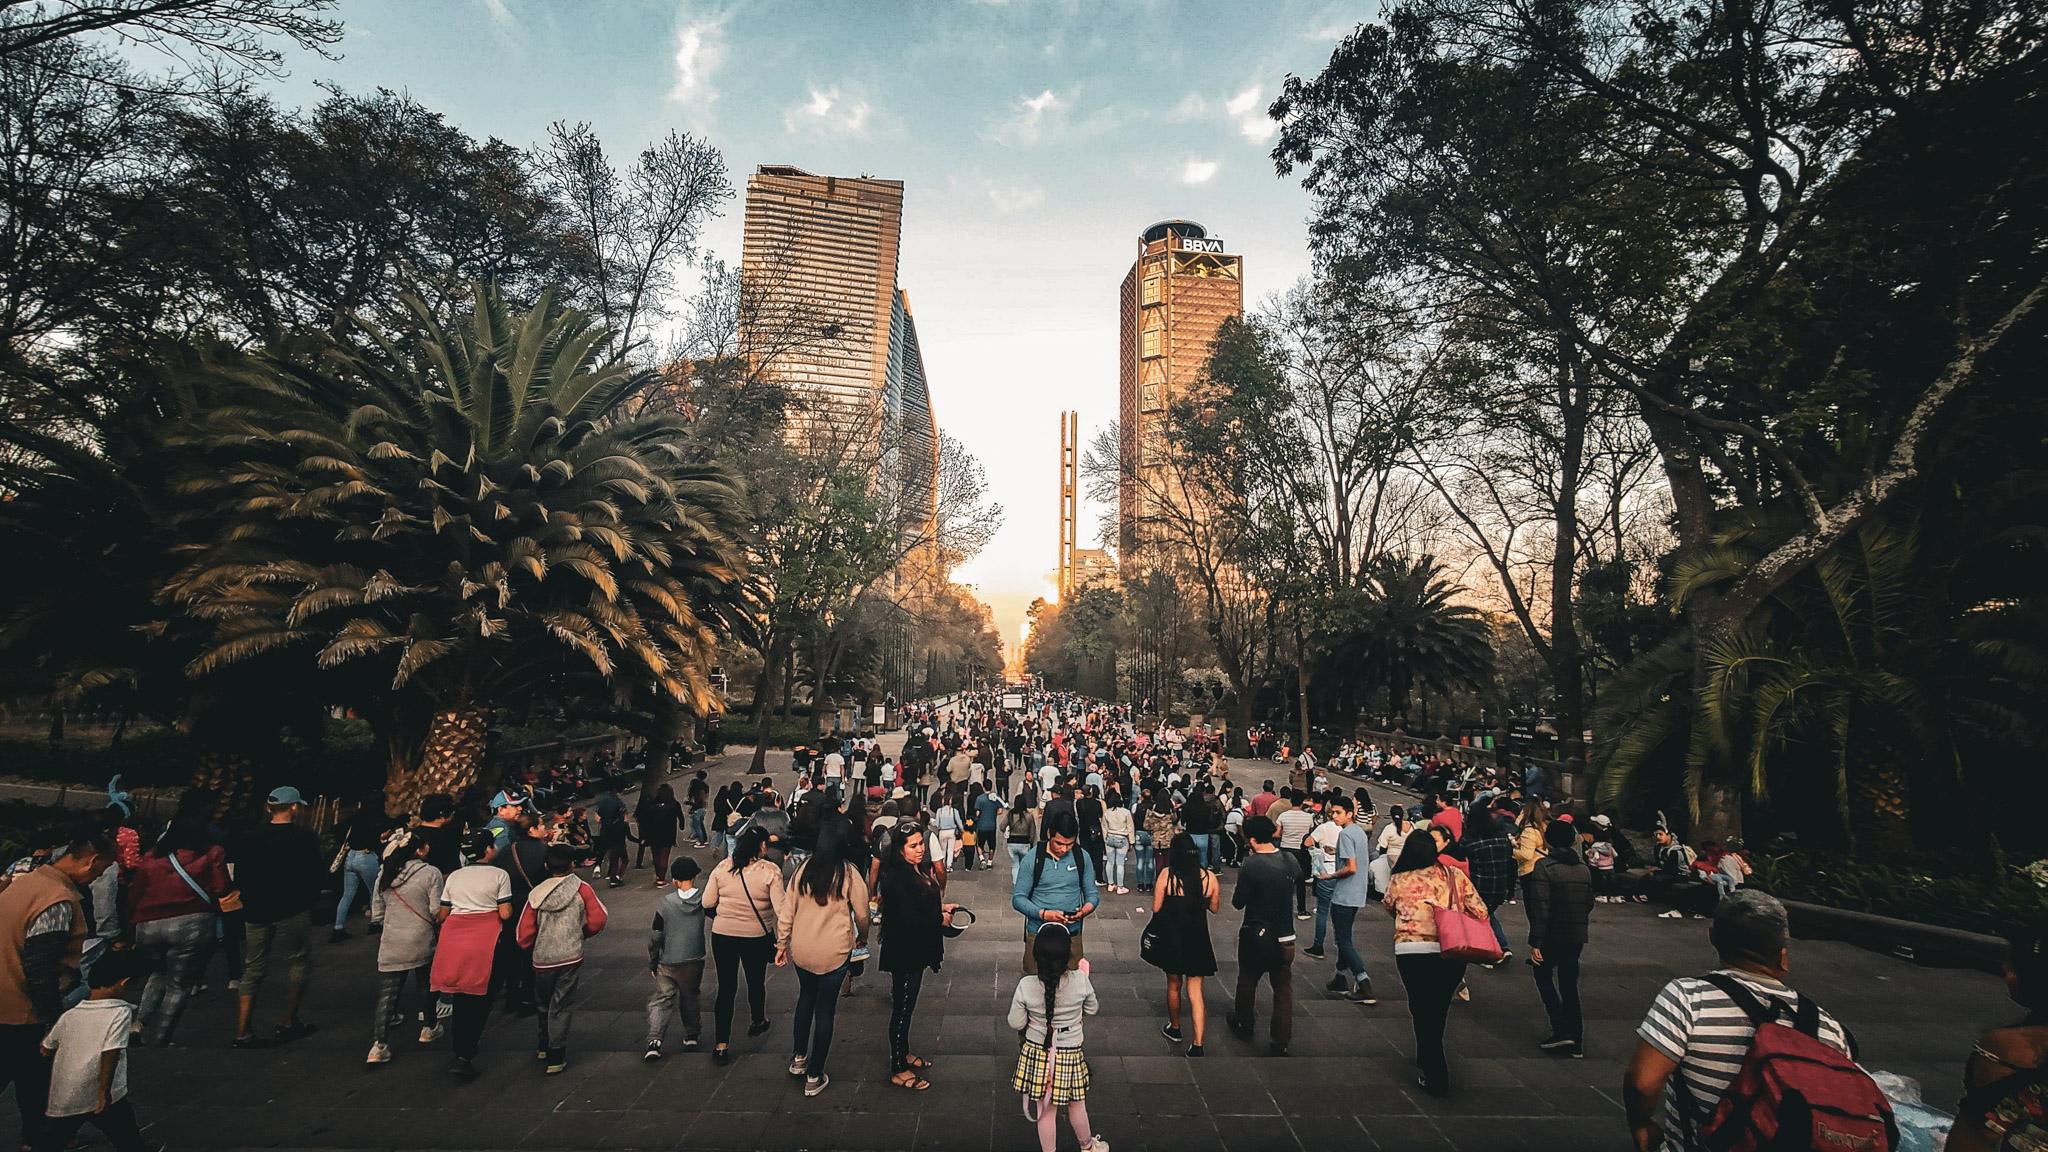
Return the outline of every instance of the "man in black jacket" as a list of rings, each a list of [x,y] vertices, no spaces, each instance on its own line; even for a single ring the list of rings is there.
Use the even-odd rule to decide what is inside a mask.
[[[1242,829],[1250,842],[1250,856],[1239,873],[1231,904],[1245,914],[1238,941],[1238,974],[1234,1007],[1226,1013],[1226,1023],[1241,1039],[1250,1040],[1254,1034],[1256,992],[1261,976],[1271,979],[1274,1002],[1269,1038],[1269,1055],[1287,1056],[1293,1025],[1292,968],[1296,940],[1292,910],[1293,894],[1301,873],[1295,858],[1277,848],[1275,823],[1265,816],[1248,817]]]
[[[315,1027],[298,1019],[310,973],[310,912],[328,877],[317,835],[295,822],[305,803],[298,789],[286,786],[272,790],[267,801],[268,821],[232,842],[230,855],[245,914],[247,954],[240,984],[235,1048],[264,1047],[310,1034]],[[287,966],[288,991],[285,1012],[272,1037],[257,1037],[250,1029],[256,995],[274,962]]]
[[[1549,1017],[1551,1032],[1539,1045],[1544,1051],[1583,1058],[1583,1027],[1579,991],[1580,959],[1586,943],[1593,900],[1591,871],[1576,852],[1576,836],[1571,825],[1554,820],[1545,830],[1546,855],[1537,861],[1526,889],[1531,963],[1537,987]]]

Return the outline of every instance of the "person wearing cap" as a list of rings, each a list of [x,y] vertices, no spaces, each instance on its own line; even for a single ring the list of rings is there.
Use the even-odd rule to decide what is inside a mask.
[[[230,856],[242,897],[246,928],[247,954],[240,984],[235,1048],[264,1047],[310,1035],[316,1027],[299,1019],[310,969],[310,910],[322,891],[327,873],[317,835],[295,822],[306,803],[298,789],[286,785],[270,792],[267,802],[268,820],[231,845]],[[283,1017],[270,1037],[257,1036],[252,1030],[255,1002],[272,964],[282,961],[287,967],[287,996]]]
[[[493,817],[484,827],[492,836],[492,847],[495,852],[518,837],[520,828],[527,822],[528,794],[522,789],[513,787],[497,792],[492,799]]]

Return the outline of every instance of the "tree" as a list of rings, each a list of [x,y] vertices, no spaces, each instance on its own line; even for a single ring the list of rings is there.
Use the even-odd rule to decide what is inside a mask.
[[[1349,654],[1386,688],[1392,727],[1407,727],[1414,690],[1419,687],[1442,693],[1458,688],[1479,688],[1490,681],[1493,671],[1493,650],[1487,619],[1476,609],[1457,602],[1464,590],[1445,579],[1441,563],[1433,557],[1386,554],[1374,561],[1364,593],[1369,626],[1363,630],[1364,643]]]
[[[568,241],[578,257],[580,295],[616,336],[616,346],[607,351],[621,357],[634,353],[645,340],[648,324],[667,315],[668,298],[680,267],[696,255],[703,225],[734,195],[723,155],[706,140],[676,131],[642,152],[623,175],[613,167],[590,124],[558,121],[551,125],[547,142],[536,149],[533,160],[568,224]]]
[[[1416,0],[1348,39],[1315,81],[1291,80],[1275,112],[1287,119],[1274,157],[1284,170],[1305,163],[1329,223],[1360,237],[1409,151],[1411,115],[1423,116],[1430,148],[1482,162],[1481,174],[1518,172],[1530,157],[1497,126],[1530,120],[1569,164],[1536,163],[1585,191],[1565,203],[1599,212],[1623,258],[1600,298],[1583,296],[1527,243],[1496,250],[1465,244],[1472,272],[1498,299],[1538,302],[1561,355],[1633,400],[1657,447],[1681,550],[1705,553],[1730,518],[1782,504],[1797,514],[1784,534],[1741,578],[1687,604],[1696,693],[1707,686],[1707,652],[1742,632],[1759,606],[1886,506],[1916,490],[1940,429],[2009,347],[2038,330],[2041,279],[2036,148],[1983,134],[2012,122],[2041,77],[2039,23],[2016,1],[1960,13],[1941,0],[1898,6],[1594,3],[1532,8],[1477,0]],[[1739,827],[1739,768],[1699,749],[1687,802],[1710,836]],[[1861,285],[1855,309],[1816,308],[1817,273],[1853,250],[1862,263],[1837,267],[1837,286]],[[1872,341],[1857,317],[1891,309],[1890,292],[1920,319]],[[1510,82],[1544,102],[1442,101],[1444,92],[1484,92],[1487,82]],[[1882,217],[1865,211],[1884,199],[1926,214]],[[1490,229],[1467,212],[1458,232],[1480,238]],[[1933,186],[1945,188],[1943,206],[1912,203]],[[1915,350],[1902,358],[1896,336],[1909,334]]]
[[[73,38],[98,33],[110,34],[131,45],[159,52],[192,68],[210,64],[277,74],[283,58],[272,42],[281,39],[318,53],[340,40],[341,23],[321,15],[334,7],[334,0],[37,0],[32,5],[13,0],[0,15],[0,57],[31,53]]]
[[[197,677],[270,652],[294,651],[330,670],[361,673],[371,684],[360,701],[378,726],[388,754],[387,809],[404,813],[425,793],[461,791],[480,769],[489,708],[549,693],[596,696],[627,712],[666,702],[701,709],[712,703],[708,673],[721,638],[743,630],[749,594],[737,486],[723,470],[686,463],[685,426],[670,416],[611,422],[622,397],[644,385],[641,372],[599,358],[610,333],[547,295],[522,315],[480,285],[471,310],[447,324],[415,297],[409,332],[362,331],[367,348],[328,338],[308,360],[212,350],[209,368],[229,385],[232,401],[198,414],[181,437],[207,464],[180,478],[196,540],[164,596],[214,629],[190,670]]]

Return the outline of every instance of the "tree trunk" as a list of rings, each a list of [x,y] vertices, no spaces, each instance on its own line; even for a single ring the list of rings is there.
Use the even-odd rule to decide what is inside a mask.
[[[488,709],[472,704],[434,712],[417,765],[405,767],[394,765],[385,785],[385,807],[387,815],[400,816],[416,811],[421,798],[440,792],[457,797],[476,782],[483,765],[488,727]]]
[[[1574,368],[1567,343],[1560,371],[1562,430],[1559,482],[1554,506],[1555,544],[1551,575],[1551,605],[1550,668],[1558,719],[1560,759],[1574,771],[1584,762],[1585,706],[1581,647],[1576,630],[1574,597],[1577,560],[1578,517],[1577,498],[1582,472],[1586,426],[1589,416],[1585,407],[1586,388],[1574,388]]]
[[[256,789],[256,781],[247,755],[216,748],[203,748],[198,751],[192,786],[212,791],[216,797],[213,815],[218,820],[224,820],[253,806]]]
[[[1895,764],[1869,764],[1851,772],[1849,782],[1852,825],[1848,830],[1855,851],[1873,858],[1894,859],[1912,849],[1909,783],[1906,773]]]

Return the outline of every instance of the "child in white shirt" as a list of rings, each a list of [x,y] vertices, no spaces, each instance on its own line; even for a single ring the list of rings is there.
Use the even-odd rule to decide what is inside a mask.
[[[36,1151],[64,1149],[89,1121],[118,1152],[139,1152],[154,1147],[144,1140],[128,1096],[126,1052],[137,1010],[124,999],[129,986],[145,967],[144,957],[132,950],[108,951],[95,962],[88,974],[90,997],[64,1012],[42,1042],[42,1055],[53,1062],[45,1123]]]

